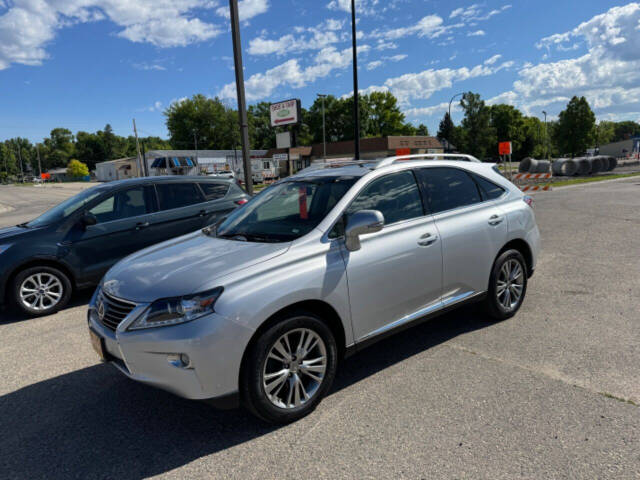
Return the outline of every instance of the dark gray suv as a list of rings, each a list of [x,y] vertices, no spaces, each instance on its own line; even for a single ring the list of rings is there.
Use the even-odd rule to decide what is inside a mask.
[[[28,315],[36,316],[54,313],[67,303],[74,289],[97,284],[108,269],[120,259],[148,246],[195,231],[213,223],[251,198],[233,180],[176,176],[172,177],[154,177],[117,181],[90,188],[58,205],[32,221],[0,230],[0,304],[11,303]]]

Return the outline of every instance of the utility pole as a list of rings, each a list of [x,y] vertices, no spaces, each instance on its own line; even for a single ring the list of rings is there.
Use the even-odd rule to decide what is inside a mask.
[[[547,132],[547,112],[543,110],[544,118],[544,157],[546,160],[548,153],[547,148],[548,144],[547,137],[548,137]]]
[[[142,162],[143,168],[143,174],[145,177],[149,176],[147,169],[146,152],[145,148],[145,144],[144,142],[140,142],[142,143],[142,158],[143,164]]]
[[[360,130],[359,107],[359,92],[358,83],[357,60],[356,24],[355,5],[355,0],[351,0],[352,26],[352,42],[353,64],[354,102],[354,142],[355,160],[360,160]]]
[[[326,151],[326,133],[325,112],[325,98],[328,96],[325,94],[318,94],[318,95],[322,100],[322,117],[323,139],[323,144],[324,160],[326,161],[327,154]]]
[[[138,175],[139,177],[145,176],[142,163],[141,154],[138,136],[135,119],[134,117],[133,122],[133,126],[136,142],[137,157]]]
[[[18,145],[18,155],[20,164],[21,176],[21,182],[25,183],[24,182],[24,173],[21,155],[21,148],[19,144]]]
[[[239,118],[242,147],[245,182],[245,188],[249,195],[253,195],[253,186],[249,145],[248,121],[246,105],[244,79],[239,21],[238,0],[229,0],[231,25],[232,33],[236,82]]]
[[[197,137],[197,133],[195,129],[194,128],[193,132],[195,148],[196,156],[195,154],[196,163],[195,161],[197,167],[198,164],[198,148]]]
[[[42,178],[41,158],[40,159],[39,148],[36,144],[37,159],[38,161],[38,166],[39,170],[40,178]]]

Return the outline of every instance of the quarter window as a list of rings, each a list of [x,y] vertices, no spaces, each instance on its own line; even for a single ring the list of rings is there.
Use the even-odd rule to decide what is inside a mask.
[[[371,182],[356,198],[347,210],[347,214],[352,214],[361,210],[378,210],[383,214],[386,225],[422,216],[424,215],[423,205],[415,178],[411,171],[405,171],[387,175]]]
[[[481,202],[481,198],[477,185],[469,175],[461,169],[451,168],[433,167],[435,168],[424,168],[416,171],[423,187],[430,209],[433,214]]]
[[[159,202],[160,210],[166,210],[179,208],[203,202],[202,196],[195,183],[178,183],[168,182],[166,183],[160,183],[156,184]]]
[[[199,184],[204,194],[207,201],[217,200],[225,197],[229,189],[229,184],[216,183],[210,182],[212,183],[201,183]]]
[[[498,198],[503,195],[505,191],[503,188],[484,178],[478,175],[473,175],[474,178],[480,189],[482,196],[483,200],[493,200]]]

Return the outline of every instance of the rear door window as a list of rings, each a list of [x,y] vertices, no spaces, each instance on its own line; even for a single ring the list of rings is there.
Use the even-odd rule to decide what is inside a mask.
[[[478,187],[470,175],[461,169],[444,167],[429,168],[417,169],[416,172],[423,188],[431,213],[435,214],[441,212],[479,203],[482,201]]]
[[[203,192],[207,201],[217,200],[224,198],[229,190],[230,185],[225,183],[205,182],[207,183],[198,183]]]
[[[160,210],[167,210],[179,208],[201,203],[204,201],[200,191],[195,183],[178,183],[168,182],[166,183],[160,183],[156,184],[156,188],[158,196]]]
[[[387,175],[372,181],[356,198],[347,210],[347,214],[352,214],[361,210],[378,210],[384,215],[385,225],[392,224],[401,221],[419,217],[424,215],[423,203],[420,194],[414,175],[410,170]]]

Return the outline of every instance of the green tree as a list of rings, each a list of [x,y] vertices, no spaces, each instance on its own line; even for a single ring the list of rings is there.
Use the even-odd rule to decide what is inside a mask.
[[[211,99],[199,93],[189,99],[173,103],[165,110],[166,124],[170,134],[170,141],[173,147],[179,149],[195,149],[194,133],[196,137],[199,149],[234,149],[240,142],[237,112],[227,106],[217,98]]]
[[[368,137],[381,137],[404,134],[409,130],[415,131],[415,128],[405,122],[405,117],[398,106],[397,100],[393,94],[389,92],[373,92],[368,95],[361,95],[361,101],[366,107],[367,118],[365,136]]]
[[[249,106],[248,111],[250,141],[253,148],[258,149],[267,149],[276,147],[276,129],[271,127],[270,106],[269,102],[262,102]]]
[[[421,123],[416,128],[415,135],[422,136],[429,136],[429,131],[427,126]]]
[[[448,112],[445,112],[443,119],[440,121],[439,128],[437,134],[437,138],[440,140],[446,140],[453,144],[452,137],[454,128],[454,124]]]
[[[75,159],[69,161],[67,168],[67,176],[71,178],[81,178],[89,175],[89,170],[87,165]]]
[[[608,121],[602,121],[596,126],[595,137],[595,142],[597,146],[602,145],[610,143],[614,141],[615,135],[616,126],[616,122]]]
[[[472,92],[468,92],[463,95],[460,103],[465,115],[462,124],[464,131],[464,135],[462,141],[462,149],[457,145],[460,150],[473,155],[480,159],[483,159],[490,155],[494,157],[497,150],[497,142],[494,128],[491,125],[491,112],[479,95]]]
[[[560,112],[557,124],[554,130],[554,139],[562,154],[569,154],[573,157],[582,153],[593,143],[595,130],[595,116],[588,103],[585,97],[580,97],[574,96],[567,105],[566,109]]]
[[[523,125],[523,115],[518,109],[510,105],[504,104],[497,104],[490,107],[491,119],[491,125],[495,132],[497,142],[508,141],[512,141],[512,149],[514,153],[514,157],[518,157],[521,151],[524,138]],[[497,153],[497,144],[495,149],[492,154]]]
[[[613,142],[620,141],[640,135],[640,124],[634,121],[623,121],[615,123],[615,134],[612,140]]]

